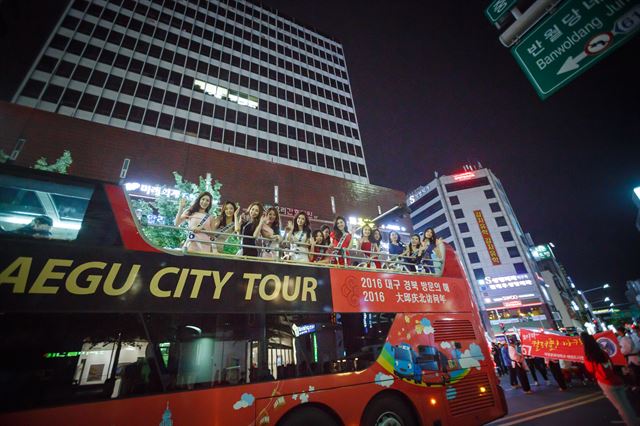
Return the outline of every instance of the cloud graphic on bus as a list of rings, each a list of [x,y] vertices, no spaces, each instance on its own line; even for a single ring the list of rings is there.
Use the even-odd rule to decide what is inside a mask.
[[[237,410],[248,407],[254,404],[255,398],[252,394],[245,393],[241,396],[240,400],[233,404],[233,409]]]
[[[446,342],[441,342],[440,346],[442,347],[440,348],[446,349],[450,349],[452,347],[450,343],[445,341]]]
[[[385,387],[389,387],[393,384],[394,380],[394,377],[380,372],[376,374],[375,379],[375,383],[378,385]]]
[[[422,318],[418,324],[416,324],[415,329],[416,333],[421,334],[430,334],[434,333],[434,330],[432,326],[430,321],[426,318]]]
[[[461,357],[459,361],[461,368],[470,368],[474,367],[479,369],[480,365],[479,361],[481,361],[485,359],[480,347],[476,343],[472,343],[469,348],[463,352]]]

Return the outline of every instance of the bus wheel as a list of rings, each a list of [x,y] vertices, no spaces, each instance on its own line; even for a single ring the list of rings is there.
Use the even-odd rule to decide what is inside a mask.
[[[277,424],[280,426],[310,426],[314,425],[331,426],[339,426],[337,421],[328,413],[317,407],[312,406],[308,406],[303,408],[300,408],[288,414],[282,421]]]
[[[362,425],[367,426],[416,426],[417,424],[411,409],[402,399],[392,395],[387,394],[375,398],[368,406],[363,417]]]

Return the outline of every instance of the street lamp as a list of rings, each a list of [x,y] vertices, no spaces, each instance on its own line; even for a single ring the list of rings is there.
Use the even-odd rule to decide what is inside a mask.
[[[606,296],[608,297],[605,297],[604,302],[609,302],[611,300],[610,297]]]
[[[611,286],[607,283],[603,284],[605,285],[600,286],[585,290],[582,291],[582,293],[586,293],[602,289],[606,289],[610,287]],[[580,291],[579,292],[580,294]]]

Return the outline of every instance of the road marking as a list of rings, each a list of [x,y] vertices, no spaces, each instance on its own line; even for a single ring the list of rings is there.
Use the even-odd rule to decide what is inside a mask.
[[[527,417],[520,418],[510,422],[504,423],[499,423],[499,426],[509,426],[519,424],[523,422],[546,416],[554,413],[562,411],[582,405],[597,401],[606,397],[603,395],[596,395],[589,399],[586,399],[566,406],[562,406],[551,410],[534,414]]]
[[[552,409],[558,406],[562,406],[569,403],[573,403],[585,399],[587,399],[600,394],[600,392],[593,392],[591,393],[574,398],[547,405],[526,411],[509,415],[496,421],[497,422],[501,422],[511,420],[516,418],[530,415],[539,411],[543,411],[547,410]]]

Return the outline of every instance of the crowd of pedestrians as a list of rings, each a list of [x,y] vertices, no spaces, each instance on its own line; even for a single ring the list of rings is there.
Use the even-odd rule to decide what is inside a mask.
[[[440,241],[432,228],[428,228],[421,235],[413,234],[406,245],[399,234],[393,230],[389,235],[387,244],[383,245],[383,235],[380,230],[365,224],[360,230],[362,235],[356,239],[349,230],[344,217],[337,215],[332,226],[324,225],[319,229],[312,230],[308,214],[300,212],[282,228],[278,209],[274,207],[265,208],[261,202],[253,202],[244,210],[236,202],[224,201],[218,215],[212,213],[212,194],[203,191],[191,205],[187,207],[185,198],[180,200],[179,209],[174,222],[176,226],[186,226],[188,234],[183,246],[187,252],[212,254],[221,253],[266,258],[341,265],[351,264],[376,268],[389,268],[436,273],[443,256]]]
[[[629,426],[638,426],[640,423],[626,392],[640,393],[640,325],[617,328],[620,351],[625,356],[626,366],[614,366],[606,351],[599,345],[593,336],[585,332],[580,334],[584,352],[584,363],[574,362],[557,359],[525,356],[522,352],[521,346],[515,335],[509,336],[507,342],[496,342],[492,344],[492,354],[498,376],[508,376],[512,389],[521,389],[526,394],[533,394],[532,386],[539,386],[544,382],[547,386],[551,384],[550,375],[561,392],[574,385],[589,386],[597,384],[618,412],[624,423]]]

